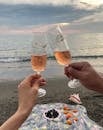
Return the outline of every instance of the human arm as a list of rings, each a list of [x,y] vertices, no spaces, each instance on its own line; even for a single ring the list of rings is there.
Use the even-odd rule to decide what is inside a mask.
[[[78,63],[73,63],[71,64],[67,67],[65,67],[65,73],[67,76],[68,77],[72,77],[78,79],[83,85],[89,89],[100,92],[101,93],[103,93],[103,80],[102,76],[99,75],[99,73],[97,73],[93,67],[87,62],[76,62]]]
[[[19,112],[17,109],[16,113],[11,116],[0,128],[0,130],[18,130],[18,129],[26,119],[28,117],[29,113],[27,113]]]
[[[42,79],[40,75],[33,75],[31,76],[30,76],[23,80],[18,87],[18,108],[16,112],[0,127],[0,130],[18,130],[18,129],[21,125],[26,119],[29,115],[33,107],[36,103],[38,93],[38,89],[40,85],[45,85],[46,83],[44,79]]]

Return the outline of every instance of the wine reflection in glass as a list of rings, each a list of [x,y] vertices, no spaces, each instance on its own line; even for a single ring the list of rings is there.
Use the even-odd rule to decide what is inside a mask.
[[[49,42],[52,49],[54,53],[56,59],[59,64],[64,66],[68,66],[71,62],[72,59],[68,43],[67,42],[63,35],[62,31],[60,26],[59,25],[57,26],[52,28],[48,30],[47,34],[48,36],[48,42]],[[68,83],[68,86],[71,88],[76,88],[78,86],[78,82],[80,82],[76,79],[72,79],[74,80],[70,80]]]
[[[40,73],[45,70],[46,66],[47,57],[46,50],[46,44],[45,33],[41,32],[35,32],[34,37],[33,44],[32,42],[32,47],[31,62],[32,68],[38,75],[42,74]],[[46,94],[46,90],[41,88],[39,88],[38,92],[38,96],[41,97],[45,96]]]

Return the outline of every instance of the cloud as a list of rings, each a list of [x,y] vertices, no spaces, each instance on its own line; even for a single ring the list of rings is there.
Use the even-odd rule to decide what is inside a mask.
[[[91,10],[97,8],[102,5],[103,5],[103,0],[78,0],[76,1],[74,0],[74,3],[73,4],[78,8],[82,9]]]
[[[82,23],[80,24],[88,23],[99,22],[103,22],[103,12],[99,12],[101,13],[95,13],[92,15],[87,16],[79,19],[79,20],[74,21],[74,23]]]
[[[43,32],[47,31],[47,29],[57,24],[49,24],[51,25],[46,25],[42,26],[38,25],[39,26],[28,26],[21,28],[15,28],[8,26],[0,26],[0,34],[3,35],[24,35],[33,34],[33,33],[42,31]]]
[[[7,26],[0,26],[0,34],[3,35],[29,35],[30,33],[30,35],[37,32],[44,32],[49,31],[47,30],[53,27],[57,27],[55,26],[60,25],[62,28],[64,33],[67,34],[65,33],[69,34],[76,33],[80,32],[80,30],[77,30],[73,29],[75,30],[69,29],[68,31],[68,28],[70,24],[71,23],[58,23],[54,24],[50,24],[42,26],[38,25],[39,26],[28,26],[21,28],[15,28]]]
[[[81,18],[85,16],[87,16],[94,13],[95,11],[96,10],[91,11],[76,9],[74,8],[76,7],[68,6],[69,7],[61,6],[49,6],[51,5],[45,6],[28,5],[0,5],[0,25],[4,25],[20,27],[31,25],[40,25],[58,23],[69,22],[73,22],[73,21]]]
[[[91,33],[89,32],[95,33],[99,32],[97,33],[103,33],[103,11],[101,12],[92,14],[92,15],[87,16],[83,17],[78,20],[73,21],[68,28],[69,31],[69,29],[72,30],[81,30],[81,32],[86,32],[84,33],[88,32]]]
[[[80,0],[80,2],[82,2],[90,4],[95,6],[99,6],[99,5],[103,4],[103,0]]]
[[[30,4],[39,5],[46,4],[59,5],[67,5],[71,3],[71,0],[62,0],[64,1],[58,0],[40,0],[42,1],[36,0],[0,0],[0,3],[9,4]]]
[[[97,7],[101,5],[102,3],[103,5],[103,0],[0,0],[0,3],[7,4],[26,4],[41,5],[52,5],[57,6],[61,5],[59,6],[68,5],[73,5],[77,7],[77,8],[92,9]]]
[[[34,0],[0,0],[0,3],[6,3],[2,5],[0,5],[0,34],[21,34],[25,35],[26,34],[30,34],[38,30],[46,30],[50,24],[61,22],[68,22],[73,23],[71,22],[75,21],[75,23],[87,23],[87,24],[94,21],[95,22],[103,21],[103,13],[94,13],[98,11],[96,10],[88,11],[88,9],[93,9],[96,7],[97,7],[102,4],[103,0],[96,3],[96,0],[94,0],[94,3],[90,1],[92,0],[40,0],[42,1]],[[74,29],[74,31],[71,27],[71,31],[69,28],[70,33],[80,32],[80,30],[78,29]],[[49,6],[35,6],[37,5],[41,5],[43,4],[49,4]],[[57,7],[57,5],[71,5],[72,6],[59,6]],[[17,5],[19,4],[32,4],[30,5]],[[44,25],[46,26],[41,27],[37,25]],[[56,5],[56,6],[50,6],[50,4],[55,5]],[[81,9],[86,9],[84,10],[79,10]],[[5,5],[5,4],[9,4],[10,5]],[[34,26],[32,25],[36,25],[37,26]],[[76,6],[76,10],[75,8]]]

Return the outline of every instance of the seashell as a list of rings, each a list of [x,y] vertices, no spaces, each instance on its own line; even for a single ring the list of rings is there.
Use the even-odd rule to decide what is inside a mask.
[[[74,94],[70,95],[69,101],[70,100],[75,103],[80,104],[82,104],[81,100],[79,96],[79,94]]]

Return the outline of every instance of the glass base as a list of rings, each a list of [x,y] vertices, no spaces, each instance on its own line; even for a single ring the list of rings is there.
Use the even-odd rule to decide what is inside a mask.
[[[46,90],[45,89],[39,88],[38,93],[38,97],[42,97],[46,95]]]
[[[80,84],[79,80],[75,79],[71,80],[68,82],[68,87],[72,88],[76,88],[80,86]]]

